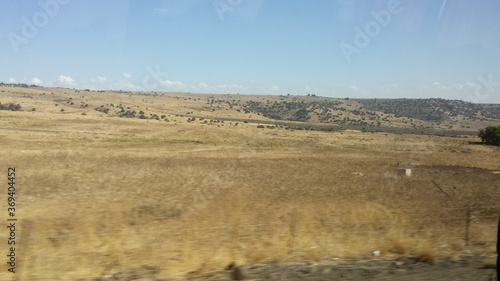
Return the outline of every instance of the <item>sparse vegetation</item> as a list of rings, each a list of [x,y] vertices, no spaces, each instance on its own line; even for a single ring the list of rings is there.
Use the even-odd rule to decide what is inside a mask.
[[[19,104],[14,103],[2,104],[0,102],[0,110],[18,111],[22,110],[21,109],[21,105]]]
[[[109,113],[109,108],[108,108],[103,105],[99,106],[101,107],[95,108],[96,111],[101,112],[107,114]]]
[[[127,110],[125,111],[124,111],[118,114],[119,117],[130,118],[135,118],[136,116],[136,112],[135,110],[129,111],[131,110]]]
[[[166,280],[191,277],[218,278],[215,274],[231,260],[244,264],[258,263],[285,266],[290,263],[323,264],[332,272],[332,263],[347,263],[353,260],[387,260],[410,259],[415,262],[436,263],[447,257],[473,254],[481,257],[495,252],[491,231],[497,227],[499,197],[496,184],[500,167],[500,151],[494,147],[468,144],[478,131],[494,121],[474,121],[470,138],[403,134],[399,131],[381,133],[361,132],[363,122],[380,122],[380,130],[390,122],[412,129],[409,122],[417,122],[374,111],[354,100],[288,96],[278,97],[255,97],[262,109],[250,108],[247,96],[216,95],[209,99],[177,94],[157,94],[154,104],[148,100],[155,93],[122,93],[106,91],[90,99],[89,92],[75,92],[61,89],[17,88],[17,93],[2,97],[6,101],[14,100],[29,109],[36,106],[37,112],[2,112],[0,128],[16,128],[15,133],[1,139],[0,160],[22,167],[23,222],[21,228],[36,244],[22,255],[30,269],[22,277],[31,280],[87,280],[147,265],[156,278]],[[471,206],[475,221],[471,225],[470,247],[464,247],[464,224],[466,213],[464,206]],[[415,167],[416,172],[410,177],[402,179],[396,174],[400,164]],[[307,122],[285,120],[300,111],[299,116],[309,116]],[[5,262],[0,268],[0,279],[8,279]],[[106,119],[95,109],[109,108]],[[372,250],[383,250],[380,257],[372,257]],[[431,181],[438,183],[448,196],[439,191]],[[269,113],[278,115],[282,120],[268,118]],[[47,267],[48,263],[58,265],[57,271]],[[360,275],[360,281],[372,276]],[[137,120],[144,115],[148,120]]]

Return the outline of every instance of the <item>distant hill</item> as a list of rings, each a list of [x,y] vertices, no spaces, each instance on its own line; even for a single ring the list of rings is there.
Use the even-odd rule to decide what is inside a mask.
[[[469,135],[477,135],[478,130],[488,126],[500,124],[500,104],[475,104],[458,100],[432,99],[367,99],[331,98],[312,96],[274,96],[227,94],[166,93],[158,92],[97,91],[60,88],[47,88],[30,85],[0,84],[0,110],[16,110],[55,114],[126,118],[152,119],[162,122],[186,122],[210,125],[225,121],[259,125],[263,128],[304,129],[331,131],[350,129],[366,131],[377,131],[424,134]]]
[[[377,130],[386,131],[390,128],[396,129],[411,129],[403,131],[413,131],[420,132],[432,130],[440,130],[445,132],[456,131],[477,133],[477,129],[482,127],[482,123],[500,122],[500,104],[475,104],[459,100],[429,99],[337,99],[314,97],[281,97],[281,100],[248,101],[240,105],[249,113],[256,113],[275,120],[304,122],[316,126],[320,125],[333,124],[345,128],[363,129],[369,131]]]
[[[397,118],[402,116],[410,118],[419,119],[425,121],[447,121],[460,116],[465,119],[475,120],[486,119],[500,120],[500,105],[484,104],[475,104],[459,100],[433,99],[355,99],[359,102],[364,105],[366,109],[382,112],[388,114],[394,114]]]

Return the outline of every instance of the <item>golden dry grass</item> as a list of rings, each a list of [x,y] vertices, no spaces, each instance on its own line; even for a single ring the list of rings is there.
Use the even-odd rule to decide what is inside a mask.
[[[39,102],[36,112],[0,112],[0,157],[3,170],[15,165],[17,172],[19,278],[26,280],[75,280],[148,266],[160,268],[158,276],[164,278],[186,275],[208,275],[220,270],[232,260],[240,264],[264,262],[285,262],[304,259],[314,261],[336,257],[344,259],[371,258],[371,250],[381,250],[383,259],[404,255],[420,257],[427,260],[460,254],[466,250],[488,255],[494,254],[495,233],[500,194],[497,190],[500,176],[491,172],[500,170],[500,152],[497,148],[469,144],[470,138],[453,138],[345,131],[334,133],[260,129],[250,124],[215,126],[184,122],[186,118],[173,122],[105,117],[97,112],[82,116],[77,108],[61,113],[54,109],[51,100],[14,97],[19,103]],[[119,102],[147,107],[140,97],[107,93],[95,104]],[[470,248],[464,249],[466,205],[472,208]],[[398,177],[397,167],[413,167],[412,178]],[[160,109],[174,116],[176,108],[184,105],[183,100]],[[8,280],[6,263],[0,262],[0,279]],[[6,231],[0,231],[0,241],[7,241]],[[443,191],[438,190],[431,181],[437,183]],[[3,97],[1,103],[14,99]],[[0,206],[6,210],[4,199]]]

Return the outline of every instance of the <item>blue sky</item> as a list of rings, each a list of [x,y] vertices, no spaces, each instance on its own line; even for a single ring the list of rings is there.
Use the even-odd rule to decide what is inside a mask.
[[[500,0],[471,0],[317,0],[313,1],[271,0],[152,0],[148,1],[54,0],[5,0],[0,2],[0,81],[77,88],[153,91],[183,91],[207,93],[284,94],[304,95],[311,94],[332,97],[436,97],[490,103],[500,103]]]

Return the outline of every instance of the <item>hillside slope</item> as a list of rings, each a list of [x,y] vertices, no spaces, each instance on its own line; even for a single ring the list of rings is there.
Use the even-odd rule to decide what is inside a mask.
[[[37,114],[42,113],[51,113],[89,115],[126,118],[137,118],[162,122],[187,122],[209,125],[220,124],[225,122],[257,124],[264,128],[305,129],[331,131],[350,129],[365,131],[375,131],[426,134],[475,135],[479,129],[500,123],[500,104],[475,104],[458,100],[432,99],[344,99],[309,96],[294,96],[232,95],[177,93],[106,91],[97,91],[57,88],[48,88],[23,85],[0,85],[0,110],[11,110],[32,111]]]

